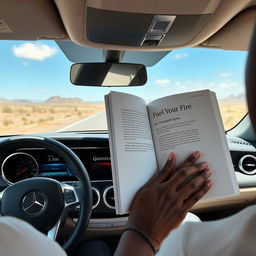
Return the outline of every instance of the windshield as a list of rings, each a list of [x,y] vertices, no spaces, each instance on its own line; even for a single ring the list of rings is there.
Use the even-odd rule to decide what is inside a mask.
[[[55,43],[50,41],[31,42],[11,41],[1,41],[0,45],[1,49],[0,104],[0,135],[23,134],[49,132],[100,130],[107,130],[104,108],[104,95],[110,92],[110,88],[82,87],[72,85],[69,80],[69,71],[72,64],[65,56]],[[193,48],[177,50],[170,53],[154,66],[147,68],[148,76],[148,81],[145,86],[129,88],[114,88],[114,90],[138,95],[148,101],[168,95],[197,90],[209,89],[215,92],[217,96],[224,125],[226,130],[231,128],[247,113],[244,91],[244,71],[247,52],[201,49]]]

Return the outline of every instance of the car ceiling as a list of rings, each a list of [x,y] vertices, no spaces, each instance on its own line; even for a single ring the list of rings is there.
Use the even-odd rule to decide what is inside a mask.
[[[61,41],[70,40],[81,46],[113,50],[129,51],[162,51],[167,52],[175,49],[187,47],[201,47],[240,50],[247,50],[252,28],[255,22],[256,12],[256,1],[248,0],[199,0],[195,1],[181,0],[142,0],[138,1],[112,0],[78,0],[74,1],[66,0],[2,0],[0,4],[0,40],[36,40],[45,39]],[[242,32],[243,40],[239,40]],[[158,54],[152,54],[154,59]]]

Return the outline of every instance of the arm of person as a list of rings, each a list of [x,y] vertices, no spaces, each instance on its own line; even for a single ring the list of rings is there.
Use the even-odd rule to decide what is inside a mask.
[[[56,242],[51,240],[42,233],[36,230],[36,229],[26,222],[16,218],[4,216],[0,218],[0,255],[13,256],[43,256],[47,255],[62,256],[67,256],[64,250]]]
[[[163,240],[171,231],[179,226],[185,217],[187,213],[208,191],[213,184],[209,179],[212,172],[209,168],[207,162],[196,163],[200,156],[200,152],[196,151],[189,156],[181,165],[175,168],[176,164],[176,159],[175,154],[171,153],[162,171],[139,190],[134,199],[130,208],[130,213],[128,223],[128,227],[132,227],[136,230],[127,230],[122,236],[114,256],[138,255],[143,256],[150,256],[155,254],[152,246],[157,250],[159,249]],[[151,242],[147,241],[148,238]],[[134,232],[138,230],[140,232]]]

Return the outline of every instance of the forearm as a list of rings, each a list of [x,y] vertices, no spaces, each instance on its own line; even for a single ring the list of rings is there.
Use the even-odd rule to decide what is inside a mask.
[[[126,231],[122,236],[119,243],[118,247],[115,253],[115,256],[131,256],[129,255],[138,256],[154,256],[153,250],[150,246],[141,236],[136,233],[132,231]]]

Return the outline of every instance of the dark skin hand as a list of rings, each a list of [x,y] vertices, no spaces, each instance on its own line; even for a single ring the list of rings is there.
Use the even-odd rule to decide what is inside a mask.
[[[149,237],[155,248],[160,248],[161,243],[172,230],[177,228],[183,221],[187,213],[209,190],[213,183],[209,179],[212,172],[209,168],[206,162],[196,163],[200,157],[200,152],[196,151],[191,154],[182,164],[176,167],[176,159],[175,154],[171,153],[162,171],[138,191],[131,205],[128,225],[137,228]],[[126,231],[122,236],[120,242],[116,251],[115,256],[137,255],[144,256],[154,255],[152,248],[138,234],[133,231]]]

